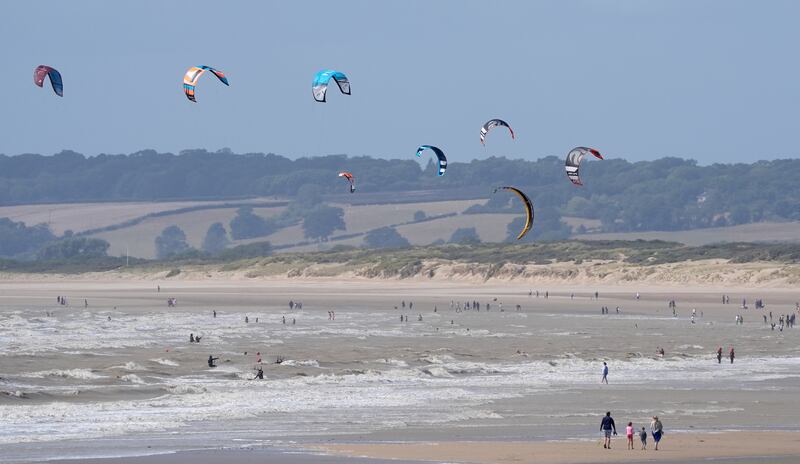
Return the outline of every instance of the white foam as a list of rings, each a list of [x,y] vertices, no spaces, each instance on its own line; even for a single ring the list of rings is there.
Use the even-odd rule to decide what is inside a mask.
[[[78,368],[74,369],[69,369],[65,370],[55,369],[20,374],[21,377],[37,378],[54,377],[88,380],[106,378],[106,376],[96,374],[88,369],[81,369]]]
[[[167,366],[176,367],[180,365],[180,364],[176,362],[169,359],[160,358],[156,358],[154,359],[150,359],[151,362],[154,362],[158,364]]]
[[[408,363],[402,360],[400,360],[389,358],[382,358],[384,359],[379,359],[374,362],[379,363],[397,367],[407,367]]]
[[[286,360],[282,361],[281,366],[287,366],[294,367],[298,366],[313,367],[319,367],[318,361],[313,359],[307,360]]]
[[[146,382],[138,376],[134,374],[126,374],[118,377],[121,381],[130,383],[135,384],[145,384]]]
[[[130,371],[142,371],[146,370],[146,368],[134,362],[130,361],[128,363],[127,361],[124,365],[118,366],[113,366],[108,369],[122,369]]]

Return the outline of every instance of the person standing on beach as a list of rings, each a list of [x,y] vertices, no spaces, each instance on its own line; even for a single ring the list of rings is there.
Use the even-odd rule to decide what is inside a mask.
[[[605,418],[604,416],[601,422],[601,430],[604,435],[604,449],[610,449],[611,440],[612,434],[617,435],[615,424],[610,412],[607,412]]]
[[[608,384],[608,380],[607,378],[609,370],[608,366],[606,362],[603,362],[603,368],[602,375],[601,384],[603,383]]]
[[[646,450],[647,442],[647,433],[645,427],[642,427],[641,432],[640,430],[639,436],[641,443],[641,450]]]
[[[632,422],[629,422],[626,428],[627,448],[628,450],[632,450],[634,449],[633,438],[634,429],[632,425]]]
[[[721,364],[722,354],[722,348],[720,347],[718,347],[717,354],[718,363]]]
[[[657,416],[653,416],[651,424],[650,424],[652,436],[653,436],[655,444],[655,450],[658,450],[659,443],[662,437],[663,433],[663,426],[661,422]]]
[[[735,355],[734,351],[734,347],[731,346],[730,352],[729,353],[730,363],[733,364],[734,362]]]

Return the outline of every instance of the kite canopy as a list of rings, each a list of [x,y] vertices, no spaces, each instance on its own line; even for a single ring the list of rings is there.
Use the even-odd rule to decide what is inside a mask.
[[[436,155],[438,159],[438,176],[443,176],[447,168],[447,160],[442,150],[434,146],[428,145],[422,145],[417,149],[416,154],[417,157],[421,157],[421,153],[427,149],[432,150]]]
[[[312,91],[315,101],[320,102],[326,102],[326,93],[329,82],[332,78],[336,82],[341,92],[346,95],[350,95],[351,94],[349,81],[346,75],[341,72],[333,70],[324,70],[318,72],[315,76],[312,86]]]
[[[569,179],[574,185],[581,186],[583,185],[579,175],[579,171],[580,165],[587,154],[591,154],[602,161],[603,157],[599,151],[595,149],[586,147],[575,147],[567,154],[565,164],[566,173]]]
[[[58,96],[63,97],[63,83],[61,75],[57,70],[49,66],[41,65],[34,70],[34,82],[38,87],[43,87],[45,77],[49,75],[53,90]]]
[[[193,102],[196,102],[195,95],[195,91],[196,85],[200,77],[207,71],[212,73],[223,83],[227,86],[230,86],[224,73],[208,66],[193,66],[186,73],[183,80],[184,84],[183,85],[185,94],[188,99]]]
[[[354,176],[349,172],[341,172],[338,175],[339,177],[343,177],[349,182],[350,186],[350,193],[355,193]]]
[[[512,140],[515,139],[515,135],[512,129],[508,123],[500,119],[491,119],[482,126],[480,130],[480,138],[481,144],[485,145],[485,138],[489,131],[495,127],[500,126],[507,127],[511,135]]]
[[[517,188],[508,186],[496,187],[493,193],[495,193],[499,190],[507,190],[516,194],[522,201],[526,211],[526,222],[523,228],[517,237],[517,241],[525,236],[532,226],[534,218],[534,213],[532,204],[527,195]]]

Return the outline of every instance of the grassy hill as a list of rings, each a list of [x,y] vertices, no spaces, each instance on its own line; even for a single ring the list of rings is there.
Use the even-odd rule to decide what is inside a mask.
[[[716,243],[747,242],[800,242],[800,222],[762,222],[733,226],[697,229],[684,231],[666,231],[611,233],[577,234],[572,238],[583,240],[658,240],[677,242],[694,246]]]
[[[284,228],[270,235],[254,239],[232,241],[232,246],[268,240],[281,252],[320,251],[339,244],[358,246],[362,244],[364,234],[370,230],[390,225],[404,224],[397,227],[398,231],[414,245],[425,245],[440,240],[447,240],[455,230],[461,227],[475,227],[483,241],[498,242],[505,238],[507,225],[516,215],[510,214],[460,215],[465,209],[486,200],[457,200],[451,201],[380,204],[332,204],[344,209],[346,230],[335,232],[330,241],[322,244],[307,244],[300,224]],[[161,209],[159,215],[147,218],[135,224],[107,231],[93,233],[88,236],[104,239],[111,244],[109,254],[119,256],[128,251],[129,255],[144,258],[153,258],[155,254],[154,239],[166,227],[176,225],[183,229],[191,246],[200,247],[208,227],[215,222],[222,222],[227,228],[236,211],[237,207],[222,207],[185,212],[180,209],[170,215],[167,208]],[[265,218],[276,216],[286,207],[254,207],[255,214]],[[445,216],[438,219],[414,222],[414,214],[421,210],[429,217]],[[157,210],[154,204],[146,204],[140,211],[146,213]],[[98,207],[91,213],[102,217],[106,211]],[[114,214],[117,209],[115,204],[108,204],[108,214]],[[98,219],[92,222],[106,224],[111,221]],[[337,240],[338,236],[353,236],[344,240]],[[194,202],[190,206],[201,206],[203,202]]]
[[[226,228],[240,206],[253,205],[256,214],[265,218],[280,214],[286,207],[286,202],[274,199],[257,198],[248,200],[234,201],[126,202],[0,206],[0,216],[28,224],[47,223],[55,233],[60,234],[67,230],[108,241],[110,245],[109,254],[115,256],[128,255],[143,258],[155,258],[154,238],[166,227],[176,225],[185,231],[190,246],[199,247],[208,228],[214,222],[222,222]],[[508,225],[518,214],[462,214],[469,206],[486,203],[486,199],[399,202],[398,198],[373,198],[369,195],[353,197],[354,203],[345,203],[349,196],[336,196],[333,205],[343,208],[346,230],[336,232],[327,243],[310,243],[304,238],[302,228],[298,225],[283,228],[268,236],[255,239],[232,241],[232,246],[267,240],[271,242],[278,252],[297,252],[324,251],[336,245],[362,246],[364,233],[390,224],[413,245],[420,246],[448,240],[457,228],[474,227],[483,242],[497,243],[505,239]],[[661,240],[696,246],[724,242],[800,242],[800,222],[763,222],[742,225],[681,231],[655,232],[595,233],[576,234],[572,237],[581,240]],[[589,231],[599,228],[599,221],[577,217],[564,217],[564,221],[576,230],[580,226]],[[422,210],[429,219],[414,222],[414,214]]]

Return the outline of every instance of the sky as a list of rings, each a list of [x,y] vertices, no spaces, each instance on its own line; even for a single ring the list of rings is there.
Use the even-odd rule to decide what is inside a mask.
[[[50,1],[0,1],[0,154],[13,155],[25,153],[53,154],[67,148],[87,155],[129,153],[147,149],[173,153],[192,148],[274,153],[291,157],[341,153],[391,158],[412,157],[418,145],[429,144],[442,148],[453,162],[497,156],[532,159],[550,155],[564,156],[573,146],[592,146],[608,156],[636,161],[671,156],[697,159],[701,164],[799,157],[800,62],[795,52],[800,40],[800,2],[719,0],[521,1],[412,0],[394,1],[169,1]],[[332,68],[346,73],[351,81],[351,97],[329,88],[328,103],[314,103],[310,87],[315,72]],[[184,97],[181,77],[193,65],[209,65],[225,72],[231,84],[227,88],[207,72],[198,84],[196,104]],[[65,98],[32,84],[33,69],[40,64],[52,65],[63,74]],[[513,142],[500,129],[489,134],[486,149],[479,142],[479,127],[490,118],[506,119],[518,135]]]

